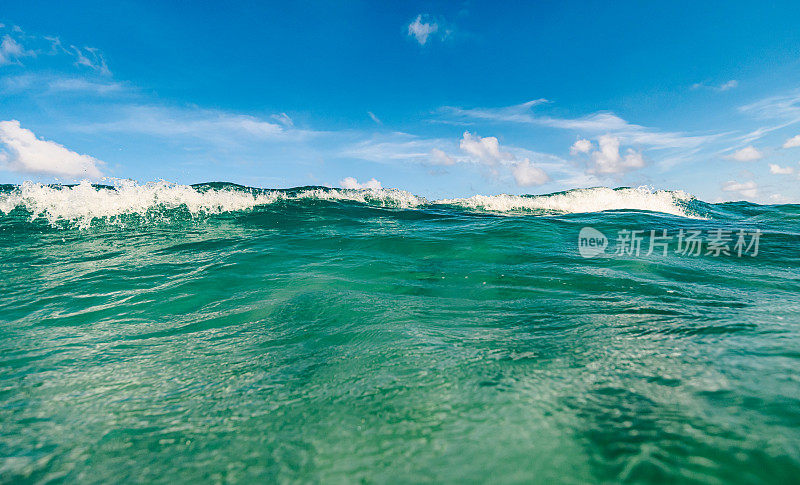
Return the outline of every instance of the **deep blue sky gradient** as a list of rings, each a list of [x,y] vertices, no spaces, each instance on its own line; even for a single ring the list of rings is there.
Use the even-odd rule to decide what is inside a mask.
[[[25,44],[56,35],[65,45],[90,46],[101,51],[111,73],[104,74],[44,53],[0,67],[0,77],[7,81],[21,77],[80,79],[120,86],[114,93],[78,92],[44,95],[40,86],[0,92],[0,119],[15,119],[41,137],[105,161],[108,175],[149,180],[161,178],[184,182],[224,179],[257,185],[336,184],[342,177],[377,178],[386,185],[434,195],[511,192],[536,192],[566,189],[566,178],[551,174],[550,184],[526,189],[477,165],[459,163],[442,169],[400,156],[385,164],[357,157],[342,147],[378,138],[396,140],[404,134],[426,140],[449,140],[441,150],[465,157],[459,146],[464,131],[498,138],[501,146],[553,155],[580,168],[582,161],[569,153],[569,146],[580,137],[595,141],[605,133],[454,117],[442,107],[497,109],[544,97],[548,102],[533,109],[539,115],[570,120],[605,112],[654,131],[713,136],[696,154],[682,148],[665,150],[623,141],[621,146],[644,154],[645,168],[589,181],[612,185],[653,184],[659,187],[688,190],[708,198],[738,198],[721,187],[727,181],[754,181],[759,187],[758,201],[800,198],[796,178],[768,173],[769,162],[800,170],[800,150],[781,149],[782,142],[800,132],[795,122],[742,145],[737,137],[787,122],[786,117],[756,115],[740,108],[772,97],[797,95],[800,84],[800,7],[796,2],[476,2],[166,2],[30,1],[3,3],[0,13],[5,32]],[[255,140],[209,144],[188,134],[161,136],[117,128],[112,132],[75,126],[114,122],[131,105],[174,109],[177,117],[193,110],[270,120],[273,114],[286,113],[298,129],[331,134],[325,140],[313,138],[275,144]],[[434,35],[422,46],[408,33],[408,26],[420,13],[448,36]],[[765,157],[747,164],[724,158],[745,145],[754,145]],[[30,178],[17,172],[0,172],[6,182]],[[662,161],[675,155],[690,159],[665,168]],[[736,86],[723,91],[716,88],[734,79]],[[367,112],[373,112],[383,124],[374,123]]]

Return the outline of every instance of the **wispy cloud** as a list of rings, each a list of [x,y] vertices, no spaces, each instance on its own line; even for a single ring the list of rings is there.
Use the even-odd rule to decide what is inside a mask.
[[[547,99],[541,98],[528,101],[524,103],[505,107],[493,108],[467,108],[448,106],[444,106],[438,110],[440,114],[450,115],[461,118],[484,120],[503,122],[528,123],[535,123],[538,118],[534,117],[529,111],[532,107],[550,102]]]
[[[0,96],[15,96],[22,95],[39,97],[73,95],[82,97],[91,96],[109,97],[113,95],[116,100],[122,97],[131,97],[137,95],[137,90],[131,88],[126,84],[109,80],[105,78],[99,79],[38,72],[28,72],[23,74],[0,77]]]
[[[723,92],[731,90],[739,86],[739,82],[734,79],[725,82],[717,85],[704,83],[696,83],[691,86],[691,90],[706,89],[710,89],[719,92]]]
[[[269,117],[282,125],[287,128],[294,128],[294,123],[291,117],[284,112],[277,114],[273,114]]]
[[[758,197],[758,186],[754,181],[740,182],[733,180],[726,182],[721,187],[722,191],[732,193],[741,197],[752,199]]]
[[[79,47],[74,45],[64,46],[59,37],[47,36],[39,36],[27,33],[15,25],[10,32],[5,34],[0,42],[0,66],[6,64],[23,64],[22,60],[26,57],[34,58],[59,57],[70,60],[74,65],[87,68],[99,74],[106,75],[111,74],[104,56],[100,50],[89,46]]]
[[[84,66],[89,68],[102,74],[108,75],[110,72],[104,57],[97,48],[85,47],[81,48],[70,44],[70,48],[75,59],[75,64],[79,66]]]
[[[4,35],[0,44],[0,65],[13,64],[19,64],[21,58],[35,55],[34,51],[27,50],[16,40],[9,35]]]
[[[102,82],[74,77],[57,77],[49,80],[47,84],[48,90],[53,93],[74,92],[86,93],[89,92],[97,94],[104,95],[115,93],[119,93],[126,89],[123,84],[115,82]]]
[[[374,134],[366,138],[344,145],[337,154],[340,157],[357,159],[386,164],[401,162],[424,163],[432,162],[431,155],[434,150],[440,150],[440,147],[448,145],[448,140],[432,138],[425,138],[405,133],[396,132],[387,134]]]
[[[47,36],[43,38],[50,43],[49,55],[64,55],[71,57],[75,66],[83,66],[103,75],[110,75],[111,73],[108,67],[105,59],[102,53],[99,49],[87,46],[79,47],[74,45],[64,46],[59,37]]]
[[[739,138],[742,144],[748,144],[759,140],[769,133],[782,129],[800,122],[800,90],[787,93],[775,96],[770,96],[749,104],[738,107],[739,112],[752,116],[756,119],[774,121],[778,121],[776,123],[753,130]]]
[[[371,111],[367,111],[368,116],[373,120],[376,124],[381,125],[383,124],[381,120]]]
[[[442,150],[437,148],[433,148],[430,153],[431,153],[431,163],[435,165],[439,165],[448,166],[453,165],[457,162],[454,158],[450,156]]]
[[[120,116],[113,120],[73,126],[73,129],[85,132],[119,132],[143,134],[160,137],[185,136],[207,140],[219,140],[235,142],[239,136],[260,139],[272,139],[301,134],[303,130],[291,130],[282,123],[275,123],[253,116],[189,107],[183,108],[152,105],[125,105],[117,107],[116,112]]]
[[[735,88],[738,87],[739,83],[737,80],[730,80],[716,87],[715,89],[722,92],[730,90]]]
[[[739,111],[750,114],[762,119],[783,119],[795,122],[800,121],[800,91],[794,91],[781,95],[768,97],[752,103],[738,107]]]
[[[611,134],[630,144],[644,145],[655,149],[678,148],[691,148],[699,146],[719,136],[720,135],[690,135],[685,133],[663,131],[631,123],[611,112],[602,111],[575,118],[562,118],[536,114],[531,109],[549,102],[545,99],[536,99],[518,105],[496,108],[464,108],[448,106],[439,109],[437,114],[461,119],[472,119],[499,122],[522,123],[592,134]]]

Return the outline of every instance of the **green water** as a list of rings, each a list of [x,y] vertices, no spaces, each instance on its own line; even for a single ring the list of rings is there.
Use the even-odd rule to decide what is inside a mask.
[[[69,219],[49,221],[28,204],[13,202],[0,216],[0,476],[2,483],[231,482],[392,483],[396,482],[607,483],[791,483],[800,476],[800,206],[685,203],[697,219],[642,210],[581,213],[476,210],[441,203],[404,208],[347,200],[283,200],[215,214],[196,214],[177,206],[95,220],[83,229]],[[679,255],[614,255],[613,248],[618,229],[762,230],[758,256]],[[600,230],[613,241],[606,257],[586,259],[577,254],[577,234],[586,225]],[[4,198],[20,190],[5,185]]]

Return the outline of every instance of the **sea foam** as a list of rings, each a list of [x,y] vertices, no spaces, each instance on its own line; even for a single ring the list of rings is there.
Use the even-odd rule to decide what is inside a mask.
[[[412,208],[428,204],[429,203],[425,198],[417,196],[405,191],[397,189],[330,189],[320,188],[304,190],[294,195],[286,198],[291,199],[313,199],[333,201],[349,201],[385,207],[408,208]]]
[[[161,182],[138,184],[132,181],[117,181],[113,188],[92,186],[89,182],[85,181],[75,186],[52,186],[27,182],[11,193],[0,195],[0,211],[6,213],[18,206],[31,212],[31,218],[45,217],[50,223],[62,220],[77,222],[82,228],[88,225],[95,219],[110,219],[129,214],[144,215],[155,209],[167,209],[184,208],[193,214],[205,213],[212,214],[248,209],[258,205],[273,203],[281,197],[277,191],[254,194],[244,191],[211,189],[206,191],[200,191],[190,186]]]
[[[436,202],[440,204],[449,204],[475,210],[484,210],[497,212],[530,211],[565,213],[584,213],[614,210],[640,210],[664,213],[684,217],[698,217],[686,211],[686,203],[693,198],[690,194],[680,191],[655,190],[647,187],[613,189],[602,187],[596,188],[576,189],[560,193],[536,196],[498,195],[489,196],[477,195],[467,198],[444,199]]]

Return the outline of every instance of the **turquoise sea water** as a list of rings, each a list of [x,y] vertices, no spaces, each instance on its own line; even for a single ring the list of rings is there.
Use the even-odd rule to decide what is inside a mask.
[[[800,475],[800,205],[709,204],[683,194],[642,189],[590,189],[537,197],[497,196],[432,202],[400,191],[341,191],[313,187],[271,192],[220,183],[195,186],[50,187],[28,184],[0,187],[0,481],[4,483],[47,482],[427,482],[640,483],[790,483]],[[760,232],[758,253],[677,254],[677,238],[662,252],[631,254],[615,254],[619,230],[665,230],[670,234],[700,230],[706,244],[716,230],[744,233]],[[578,254],[578,232],[588,225],[607,236],[610,244],[604,255],[589,259]]]

